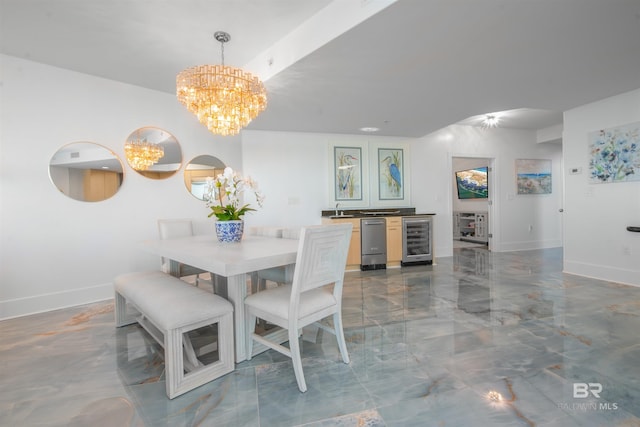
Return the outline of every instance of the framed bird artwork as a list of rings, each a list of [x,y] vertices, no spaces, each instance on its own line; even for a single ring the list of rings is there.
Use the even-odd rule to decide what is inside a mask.
[[[334,168],[335,187],[334,189],[336,201],[347,201],[362,200],[362,184],[363,180],[362,173],[362,149],[359,147],[350,147],[334,146]]]
[[[366,141],[329,141],[329,175],[328,202],[331,207],[338,205],[342,210],[366,207],[369,205],[369,149]]]
[[[404,154],[403,149],[398,148],[394,149],[384,148],[378,148],[378,158],[379,200],[404,200]]]

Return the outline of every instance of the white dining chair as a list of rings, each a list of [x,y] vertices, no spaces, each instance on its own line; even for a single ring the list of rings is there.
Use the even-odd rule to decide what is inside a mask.
[[[287,266],[280,266],[256,271],[251,274],[251,294],[267,289],[267,281],[275,283],[279,285],[291,283],[291,277],[287,277]],[[251,227],[248,231],[249,235],[264,236],[292,239],[298,239],[300,234],[300,228],[266,227]]]
[[[158,227],[160,239],[164,240],[193,236],[193,228],[192,221],[187,219],[162,219],[158,221]],[[185,264],[180,263],[178,277],[181,278],[191,276],[195,276],[195,285],[198,286],[202,283],[213,286],[213,282],[212,280],[201,277],[201,275],[207,275],[208,272],[198,268]],[[166,273],[169,273],[170,268],[169,267],[170,260],[163,257],[161,259],[161,270]]]
[[[335,335],[343,362],[350,362],[343,331],[341,310],[344,274],[348,249],[352,230],[352,224],[333,224],[305,227],[301,229],[298,249],[292,284],[280,286],[250,295],[245,300],[247,359],[251,359],[254,340],[291,358],[299,390],[304,393],[307,389],[303,371],[299,341],[300,332],[304,326],[313,324]],[[260,335],[255,333],[256,318],[263,319],[288,331],[289,347],[271,341]],[[333,316],[333,328],[325,325],[319,321],[329,316]]]

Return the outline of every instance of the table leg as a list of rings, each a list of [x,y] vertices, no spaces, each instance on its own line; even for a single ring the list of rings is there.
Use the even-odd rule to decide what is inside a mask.
[[[226,279],[227,283],[226,289],[227,293],[226,297],[232,304],[234,308],[234,328],[235,350],[235,361],[238,363],[247,360],[246,347],[246,338],[245,311],[244,300],[247,295],[247,278],[245,273],[231,276]],[[264,336],[272,341],[280,343],[288,341],[288,334],[286,329],[276,328],[275,330],[268,333]],[[254,343],[253,356],[265,351],[269,348],[259,343]]]
[[[235,355],[236,363],[246,360],[245,331],[245,317],[244,300],[247,295],[246,275],[243,273],[238,275],[227,277],[227,299],[234,305],[234,321]]]
[[[285,266],[285,279],[287,283],[292,283],[295,269],[295,264],[290,264]]]
[[[180,278],[180,263],[174,260],[170,259],[169,262],[169,274],[177,278]]]
[[[218,295],[228,300],[228,281],[226,277],[210,273],[212,278],[213,286],[213,290],[214,294]]]

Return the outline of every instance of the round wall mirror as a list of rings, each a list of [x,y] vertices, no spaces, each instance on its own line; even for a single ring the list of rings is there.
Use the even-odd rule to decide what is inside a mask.
[[[143,127],[130,134],[125,143],[125,157],[130,167],[138,173],[146,177],[154,179],[164,179],[172,176],[180,169],[182,162],[182,155],[180,146],[176,138],[170,133],[162,129],[151,127]]]
[[[206,155],[200,155],[191,160],[185,168],[184,175],[185,185],[188,191],[196,198],[204,201],[204,194],[206,190],[206,181],[208,177],[214,178],[218,175],[223,173],[226,166],[223,162],[214,156]]]
[[[123,164],[117,155],[106,147],[90,142],[74,142],[61,147],[53,156],[49,163],[49,171],[50,179],[60,192],[75,200],[93,202],[105,200],[116,194],[123,182]]]

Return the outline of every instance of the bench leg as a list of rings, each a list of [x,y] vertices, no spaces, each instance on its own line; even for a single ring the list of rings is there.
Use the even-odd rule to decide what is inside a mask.
[[[213,380],[234,370],[234,350],[233,317],[232,312],[219,317],[195,324],[167,331],[164,335],[166,383],[167,396],[171,399]],[[189,372],[185,373],[184,344],[185,334],[196,329],[216,323],[218,324],[218,361],[205,365],[199,366]]]
[[[182,337],[183,341],[183,356],[184,366],[187,371],[190,371],[194,370],[198,367],[203,365],[197,358],[197,356],[190,339],[188,333],[184,333]]]
[[[117,292],[115,292],[115,308],[114,306],[115,323],[116,327],[120,327],[132,324],[137,322],[135,316],[131,316],[127,317],[127,306],[126,299],[121,295]]]

